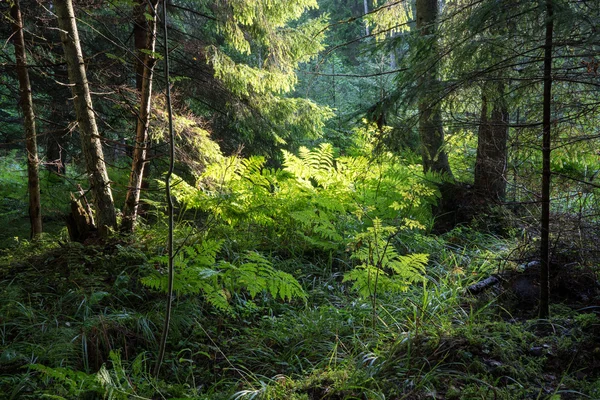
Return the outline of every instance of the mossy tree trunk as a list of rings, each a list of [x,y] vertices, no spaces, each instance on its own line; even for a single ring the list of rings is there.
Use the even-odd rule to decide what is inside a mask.
[[[54,3],[59,25],[61,39],[67,65],[69,80],[72,87],[73,99],[82,146],[82,150],[91,187],[91,191],[96,212],[97,222],[101,234],[107,233],[107,228],[116,228],[116,213],[103,153],[100,135],[97,126],[87,79],[82,51],[79,38],[72,1],[68,0],[56,0]]]
[[[426,173],[430,171],[444,173],[448,176],[452,177],[447,155],[443,147],[444,141],[444,133],[441,115],[441,106],[439,93],[440,87],[437,75],[438,49],[436,33],[436,28],[438,16],[438,7],[437,0],[416,0],[416,26],[423,38],[421,51],[423,52],[426,62],[420,75],[418,85],[420,90],[418,108],[419,114],[418,129],[421,142],[421,149],[423,168]]]
[[[508,109],[504,98],[504,86],[501,82],[495,83],[487,82],[482,89],[482,106],[478,137],[477,156],[475,165],[474,186],[476,193],[491,202],[503,201],[506,193],[507,140],[508,136]]]
[[[42,222],[39,175],[39,161],[37,147],[37,138],[35,122],[35,116],[33,108],[32,90],[27,67],[27,60],[23,30],[23,22],[18,0],[14,0],[10,10],[12,21],[14,46],[16,62],[16,71],[18,76],[20,97],[19,100],[23,113],[27,156],[28,180],[29,208],[29,214],[31,229],[31,239],[39,236],[42,232]]]

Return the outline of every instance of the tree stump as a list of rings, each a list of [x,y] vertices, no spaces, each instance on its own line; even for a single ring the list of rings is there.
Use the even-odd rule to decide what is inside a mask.
[[[71,212],[67,217],[66,221],[69,234],[70,240],[83,243],[87,239],[97,234],[97,228],[94,223],[93,217],[90,213],[88,208],[84,207],[79,199],[77,199],[71,192]]]

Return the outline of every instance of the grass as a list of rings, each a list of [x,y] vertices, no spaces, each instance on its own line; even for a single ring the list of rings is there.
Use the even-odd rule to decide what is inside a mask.
[[[162,300],[137,282],[135,265],[147,261],[142,252],[119,244],[101,249],[68,244],[68,249],[50,247],[17,264],[12,257],[2,283],[0,385],[5,398],[38,398],[45,393],[68,398],[101,398],[109,393],[114,398],[151,398],[160,392],[165,399],[174,397],[260,399],[336,399],[441,398],[456,399],[499,398],[594,398],[600,389],[594,364],[600,360],[600,351],[585,351],[599,339],[600,331],[597,315],[591,311],[572,318],[573,311],[566,307],[555,307],[552,321],[519,321],[499,319],[499,304],[492,300],[483,305],[462,296],[464,285],[469,282],[462,272],[431,275],[426,283],[403,294],[381,294],[378,300],[377,323],[373,330],[371,301],[361,300],[336,276],[307,274],[303,282],[310,296],[307,305],[275,301],[265,295],[251,302],[241,293],[233,301],[236,313],[230,317],[209,307],[199,297],[181,296],[176,302],[165,373],[158,381],[148,373],[153,361],[157,328],[161,321]],[[308,270],[319,268],[298,266]]]
[[[0,398],[31,399],[50,394],[64,398],[152,398],[160,393],[161,398],[252,399],[417,399],[538,398],[543,399],[596,398],[600,390],[600,379],[594,366],[600,363],[600,323],[595,308],[586,307],[579,314],[566,305],[553,305],[553,319],[545,321],[506,318],[507,313],[497,298],[465,298],[463,288],[492,272],[498,249],[509,249],[510,243],[490,236],[457,242],[424,242],[424,246],[443,246],[430,265],[426,282],[403,293],[378,293],[375,327],[371,300],[359,298],[326,258],[322,264],[281,262],[283,270],[297,271],[309,301],[285,303],[264,295],[251,299],[244,293],[234,294],[230,301],[234,312],[226,315],[206,304],[200,296],[180,296],[176,298],[166,367],[159,381],[150,374],[164,305],[162,297],[140,284],[138,279],[148,262],[146,244],[116,239],[101,246],[84,246],[73,243],[58,245],[56,240],[17,243],[2,259],[0,322]]]

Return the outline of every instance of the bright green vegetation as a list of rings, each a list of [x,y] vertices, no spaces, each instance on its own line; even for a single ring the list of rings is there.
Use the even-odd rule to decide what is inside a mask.
[[[82,63],[65,55],[54,12],[72,1],[34,2],[0,2],[0,212],[0,400],[75,399],[395,400],[400,399],[600,399],[600,96],[600,3],[595,0],[215,0],[120,0],[75,2],[73,9],[91,95],[77,110],[93,109],[102,145],[90,146],[98,137],[73,110],[73,69]],[[30,193],[38,194],[27,174],[35,163],[26,150],[24,132],[37,137],[42,234],[30,236]],[[37,132],[23,125],[20,92],[31,92]],[[11,24],[20,3],[24,43],[15,43],[19,27]],[[108,180],[90,180],[95,168],[107,170]],[[30,89],[24,90],[17,69],[30,75]],[[549,303],[544,298],[544,280],[549,280]],[[166,324],[168,335],[164,349],[162,331]],[[25,49],[25,62],[14,50]]]

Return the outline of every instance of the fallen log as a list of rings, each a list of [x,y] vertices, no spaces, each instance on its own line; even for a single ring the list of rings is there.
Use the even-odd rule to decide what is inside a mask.
[[[467,287],[465,292],[469,294],[478,294],[500,283],[500,281],[497,277],[493,275],[481,281]]]

